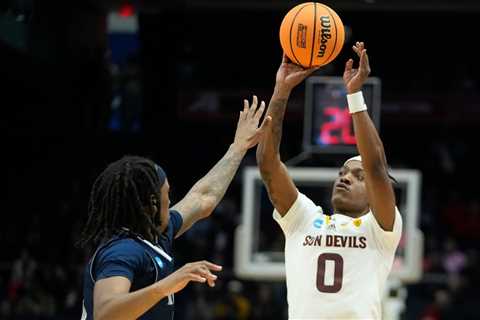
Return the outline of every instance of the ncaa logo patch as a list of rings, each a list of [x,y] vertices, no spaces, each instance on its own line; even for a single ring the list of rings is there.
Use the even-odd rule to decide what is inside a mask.
[[[358,218],[358,219],[353,220],[353,223],[357,228],[360,227],[361,223],[362,225],[362,220]]]
[[[313,225],[315,228],[319,228],[320,229],[322,227],[323,223],[324,223],[322,219],[315,219],[313,223]]]
[[[159,257],[155,257],[155,260],[161,270],[163,268],[164,264],[160,258]]]

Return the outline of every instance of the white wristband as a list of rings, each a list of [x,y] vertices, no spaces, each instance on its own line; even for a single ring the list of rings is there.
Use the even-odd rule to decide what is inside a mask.
[[[351,114],[367,110],[367,106],[366,106],[362,92],[363,91],[358,91],[358,92],[351,94],[347,94],[347,98],[348,106],[350,114]]]

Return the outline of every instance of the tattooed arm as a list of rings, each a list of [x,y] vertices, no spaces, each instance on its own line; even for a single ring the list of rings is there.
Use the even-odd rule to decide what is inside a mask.
[[[250,108],[248,101],[244,99],[244,109],[240,113],[234,140],[226,153],[218,163],[202,178],[196,183],[182,200],[175,205],[172,209],[176,210],[182,215],[183,221],[182,226],[176,235],[177,238],[186,231],[196,222],[201,219],[208,217],[223,197],[248,149],[256,145],[259,141],[265,131],[269,128],[271,121],[271,117],[266,117],[259,129],[258,126],[260,119],[263,114],[265,107],[263,100],[257,110],[258,101],[255,95]]]
[[[276,83],[274,91],[267,110],[267,115],[272,117],[272,124],[266,131],[257,148],[257,161],[261,175],[268,192],[270,200],[275,208],[281,216],[285,215],[296,200],[298,193],[293,181],[289,175],[286,167],[281,160],[279,152],[282,134],[283,121],[289,96],[292,89],[318,68],[304,69],[299,66],[294,64],[284,55],[282,62],[276,76]]]

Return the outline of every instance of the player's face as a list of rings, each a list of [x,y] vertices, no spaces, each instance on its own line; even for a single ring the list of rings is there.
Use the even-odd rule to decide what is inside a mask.
[[[160,189],[160,199],[161,203],[160,208],[160,231],[163,232],[167,228],[169,221],[170,218],[169,211],[170,202],[169,197],[169,191],[170,187],[167,179],[166,179],[163,185]]]
[[[331,201],[335,212],[347,214],[350,213],[355,215],[363,213],[368,210],[368,200],[363,167],[360,161],[352,160],[340,169],[339,174],[334,183]]]

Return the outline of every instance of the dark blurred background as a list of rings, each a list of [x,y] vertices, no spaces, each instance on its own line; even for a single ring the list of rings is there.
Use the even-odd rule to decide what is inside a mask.
[[[92,182],[106,164],[126,154],[137,154],[153,158],[166,169],[173,191],[173,202],[181,198],[188,190],[223,154],[233,140],[237,114],[243,99],[255,94],[265,100],[269,100],[281,55],[277,31],[284,14],[300,1],[154,1],[71,1],[3,0],[0,4],[0,95],[3,114],[0,118],[6,135],[3,152],[7,165],[7,190],[0,228],[0,319],[79,319],[81,312],[81,272],[89,253],[73,246],[86,214],[87,201]],[[475,49],[480,15],[480,3],[474,0],[358,1],[323,1],[336,10],[347,27],[348,37],[343,52],[329,66],[318,71],[319,75],[341,75],[353,41],[366,41],[374,76],[382,80],[381,134],[391,167],[420,169],[423,175],[420,227],[425,235],[424,277],[420,283],[408,287],[407,309],[402,319],[480,319],[478,306],[480,222],[477,159],[474,155],[480,122],[480,66]],[[177,265],[197,259],[210,259],[226,266],[221,283],[213,290],[193,285],[176,296],[176,319],[281,319],[285,317],[286,304],[284,283],[238,281],[232,271],[233,230],[239,222],[241,181],[239,174],[210,220],[201,223],[176,242]],[[301,84],[293,93],[285,122],[282,155],[286,161],[302,151],[304,88]],[[124,17],[137,16],[138,26],[127,38],[113,34],[106,15],[113,10]],[[254,151],[250,151],[243,165],[254,165]],[[329,165],[320,158],[315,165]]]

